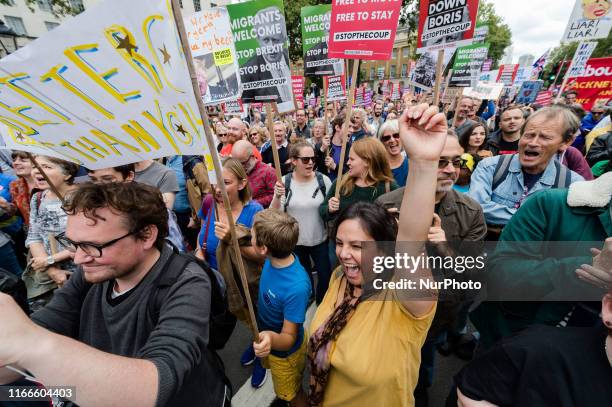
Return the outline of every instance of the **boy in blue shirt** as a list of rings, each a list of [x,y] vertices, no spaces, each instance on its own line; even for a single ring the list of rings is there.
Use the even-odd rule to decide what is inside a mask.
[[[256,214],[252,229],[252,245],[261,255],[266,257],[259,284],[258,306],[259,342],[254,344],[255,355],[261,358],[268,357],[268,364],[271,371],[275,392],[278,398],[287,401],[293,406],[307,406],[308,402],[302,387],[302,376],[305,365],[307,340],[303,327],[306,311],[311,293],[311,284],[306,271],[292,252],[298,242],[299,228],[298,222],[288,214],[275,209],[267,209]]]

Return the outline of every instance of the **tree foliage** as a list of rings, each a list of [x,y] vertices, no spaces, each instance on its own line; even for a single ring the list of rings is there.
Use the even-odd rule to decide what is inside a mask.
[[[84,10],[77,10],[72,7],[69,0],[50,0],[49,2],[52,8],[52,13],[56,16],[63,16],[77,14]],[[26,4],[30,10],[30,11],[34,12],[34,8],[37,4],[37,0],[25,0]],[[0,4],[9,6],[12,5],[10,0],[0,0]]]
[[[497,68],[506,48],[512,43],[512,33],[508,25],[504,23],[504,21],[502,17],[496,14],[494,4],[481,0],[478,13],[477,22],[482,25],[486,25],[490,28],[485,41],[490,44],[489,52],[489,56],[493,61],[493,68]]]
[[[545,78],[545,82],[553,82],[548,80],[555,66],[562,61],[566,61],[566,64],[562,68],[561,73],[559,76],[561,79],[569,67],[569,61],[571,61],[577,49],[579,42],[570,42],[568,43],[563,43],[551,50],[551,52],[543,73],[542,77]],[[592,53],[591,58],[599,58],[612,56],[612,32],[604,39],[597,40],[598,45]],[[563,80],[558,78],[557,82],[558,84]]]

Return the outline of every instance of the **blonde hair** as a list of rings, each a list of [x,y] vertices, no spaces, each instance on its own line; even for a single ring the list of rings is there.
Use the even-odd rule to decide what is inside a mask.
[[[227,157],[222,162],[223,168],[229,170],[239,181],[245,181],[246,185],[243,189],[238,191],[240,201],[244,204],[246,204],[251,201],[251,192],[249,186],[248,179],[245,171],[240,161],[234,158]]]
[[[286,213],[276,209],[270,208],[259,212],[255,215],[252,229],[254,230],[256,243],[257,246],[266,246],[271,257],[278,258],[286,258],[292,253],[298,241],[299,233],[299,225],[296,219]]]
[[[393,182],[394,180],[389,164],[385,147],[379,140],[373,137],[367,137],[357,141],[351,145],[351,149],[356,155],[366,162],[368,168],[365,178],[365,182],[370,185],[375,185],[380,182]],[[354,189],[356,178],[350,176],[346,173],[343,177],[340,183],[340,191],[341,195],[346,196],[350,195]]]

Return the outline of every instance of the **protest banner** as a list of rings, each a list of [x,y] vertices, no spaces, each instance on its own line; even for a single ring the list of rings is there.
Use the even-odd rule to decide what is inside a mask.
[[[331,15],[331,5],[326,4],[301,8],[301,24],[304,70],[304,76],[329,75],[341,75],[344,71],[344,62],[340,59],[330,58],[328,54],[328,41],[330,29]]]
[[[367,106],[371,106],[373,101],[373,91],[369,89],[366,89],[364,93],[364,105]]]
[[[521,87],[515,102],[519,104],[529,104],[534,103],[538,94],[543,86],[543,81],[524,81]]]
[[[328,76],[324,77],[327,89],[327,94],[326,99],[328,102],[346,99],[346,82],[345,75],[340,75],[336,76]]]
[[[372,60],[390,60],[398,23],[401,5],[399,0],[375,2],[348,0],[332,0],[332,16],[328,46],[329,57],[336,58],[363,59]]]
[[[442,49],[453,49],[460,46],[466,46],[471,44],[474,34],[477,12],[478,12],[479,0],[420,0],[420,8],[418,28],[417,47],[417,53]]]
[[[256,318],[245,269],[238,241],[232,210],[227,192],[226,187],[224,182],[215,183],[220,190],[227,219],[230,231],[231,241],[234,256],[237,260],[238,270],[242,286],[242,294],[247,307],[252,336],[255,341],[259,341],[259,331]],[[191,80],[192,93],[197,94],[199,87],[196,75],[196,70],[191,52],[183,19],[181,17],[181,7],[178,0],[171,0],[172,17],[175,21],[181,47],[186,60],[187,69]],[[200,117],[203,123],[207,145],[212,148],[212,164],[214,168],[214,173],[218,175],[217,179],[222,179],[222,167],[215,146],[212,132],[208,124],[208,118],[205,106],[202,99],[198,97],[196,101]]]
[[[537,95],[536,99],[535,100],[535,104],[537,104],[541,106],[547,106],[551,104],[552,104],[553,94],[553,92],[549,90],[545,90],[547,91],[540,91]]]
[[[242,101],[239,97],[238,99],[234,100],[227,101],[221,104],[223,110],[226,114],[233,115],[240,115],[245,112],[244,111],[244,106]]]
[[[187,64],[177,39],[174,19],[165,1],[135,0],[128,3],[117,0],[110,0],[95,5],[24,47],[1,60],[0,121],[8,127],[1,132],[14,149],[38,153],[37,146],[54,152],[45,154],[76,162],[90,169],[98,169],[173,155],[205,155],[207,163],[212,160],[205,141],[202,121],[197,112],[197,100],[191,85]]]
[[[586,68],[586,64],[597,45],[596,41],[587,42],[582,40],[579,44],[573,57],[570,65],[566,73],[556,98],[555,102],[558,103],[570,77],[574,77],[581,76]]]
[[[475,87],[471,87],[463,88],[463,96],[477,98],[477,99],[498,100],[504,87],[502,83],[496,83],[492,84],[488,83],[480,82]]]
[[[518,64],[507,64],[505,65],[500,65],[498,72],[497,79],[496,77],[496,82],[505,84],[503,86],[512,86],[516,78],[518,72],[519,66]]]
[[[291,83],[291,74],[288,51],[288,40],[285,22],[284,9],[282,0],[254,0],[247,2],[227,5],[235,45],[238,57],[239,70],[243,88],[242,99],[244,103],[263,102],[276,102],[280,113],[295,110]]]
[[[296,104],[296,108],[304,108],[304,92],[305,78],[302,76],[292,76],[292,90],[295,98]]]
[[[417,87],[427,90],[431,90],[435,85],[437,74],[437,64],[440,52],[425,52],[420,55],[415,65],[414,74],[411,81],[411,84]],[[443,67],[445,67],[451,59],[452,55],[451,53],[443,53]]]
[[[490,71],[493,63],[493,60],[489,58],[484,61],[481,70],[481,72],[485,73]]]
[[[399,84],[391,84],[392,91],[391,92],[391,100],[395,101],[400,100],[401,97],[400,88]]]
[[[450,88],[446,88],[442,97],[442,102],[446,104],[450,104],[458,97],[461,92],[461,89],[457,87],[453,88],[454,87],[448,87]]]
[[[597,45],[597,41],[591,41],[589,42],[581,42],[577,48],[572,60],[572,64],[567,73],[568,77],[576,77],[581,76],[586,68],[586,65]]]
[[[532,73],[533,68],[529,66],[530,67],[519,67],[516,77],[513,83],[513,87],[520,88],[525,81],[530,80]]]
[[[574,90],[578,93],[576,103],[580,103],[588,112],[597,103],[610,106],[612,97],[612,56],[605,58],[591,58],[588,62],[582,76],[570,80],[567,86],[567,90]]]
[[[489,44],[478,44],[470,46],[461,47],[456,50],[455,61],[452,68],[452,74],[449,85],[453,87],[468,87],[476,85],[480,76],[482,66],[487,56],[489,48]]]
[[[389,79],[385,79],[382,83],[382,88],[383,96],[389,96],[391,93],[391,82]]]
[[[538,79],[540,74],[544,69],[544,68],[547,63],[550,52],[549,48],[544,54],[533,63],[532,68],[533,68],[532,73],[531,80],[536,80]]]
[[[591,40],[605,38],[607,37],[612,27],[612,8],[609,1],[576,0],[561,42],[567,42]]]
[[[189,43],[194,59],[200,92],[206,105],[216,104],[239,97],[241,92],[240,82],[238,74],[238,62],[228,15],[226,8],[215,8],[195,13],[184,19]]]
[[[473,44],[475,44],[484,43],[487,36],[489,32],[489,26],[487,25],[481,25],[477,23],[476,26],[474,33],[473,40]]]

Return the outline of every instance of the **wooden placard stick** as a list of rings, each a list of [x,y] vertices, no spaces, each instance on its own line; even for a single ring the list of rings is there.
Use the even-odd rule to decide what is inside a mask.
[[[270,138],[271,146],[273,154],[273,158],[277,179],[279,182],[282,178],[282,175],[276,141],[274,133],[274,124],[272,118],[272,103],[268,102],[265,106],[266,112],[266,116],[267,126],[270,134]]]
[[[335,196],[338,200],[340,196],[340,190],[342,178],[342,174],[346,152],[346,148],[348,140],[348,124],[351,118],[354,99],[354,93],[358,70],[358,61],[356,58],[353,62],[352,78],[349,93],[347,96],[347,113],[341,130],[342,140],[342,147],[338,167],[338,172],[336,184]]]
[[[440,89],[443,71],[444,49],[438,50],[438,57],[436,67],[436,78],[434,88],[434,98],[433,105],[438,107],[440,99]]]
[[[458,116],[459,106],[462,98],[463,92],[463,88],[460,88],[459,92],[456,97],[455,102],[455,110],[453,119],[452,123],[452,127],[453,129],[456,128],[456,123]]]
[[[241,252],[237,237],[235,225],[230,204],[222,174],[222,169],[219,160],[212,159],[218,183],[217,185],[220,190],[230,230],[231,238],[231,244],[237,261],[239,273],[245,297],[245,301],[248,309],[251,326],[253,327],[253,333],[255,341],[259,341],[259,331],[253,305]],[[191,80],[193,90],[198,108],[203,124],[207,143],[210,149],[214,149],[215,145],[205,106],[199,92],[199,87],[190,46],[189,46],[180,6],[178,0],[172,0],[172,10],[176,24]]]

